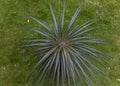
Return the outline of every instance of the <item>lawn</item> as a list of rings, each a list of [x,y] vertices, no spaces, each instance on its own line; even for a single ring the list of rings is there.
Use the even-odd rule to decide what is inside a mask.
[[[54,9],[59,18],[59,16],[58,12],[62,11],[61,10],[60,8],[62,5],[62,1],[64,0],[1,0],[0,3],[0,86],[30,86],[30,84],[26,82],[26,78],[32,68],[37,60],[35,59],[33,55],[26,55],[25,52],[27,52],[23,49],[19,48],[23,43],[22,39],[36,35],[30,31],[28,27],[39,27],[39,25],[28,17],[27,14],[33,16],[38,19],[43,20],[44,20],[50,23],[51,17],[51,15],[49,11],[48,2],[52,3]],[[110,86],[120,86],[120,23],[120,1],[118,0],[67,0],[67,6],[65,18],[67,24],[77,7],[81,6],[81,12],[78,19],[75,23],[82,23],[90,19],[96,18],[96,25],[100,25],[100,29],[94,30],[96,31],[92,32],[100,36],[105,39],[109,42],[107,45],[103,46],[95,46],[98,48],[102,50],[106,53],[113,57],[111,62],[110,60],[110,66],[104,71],[109,75],[110,79]],[[98,86],[106,86],[101,84],[97,85],[95,85]]]

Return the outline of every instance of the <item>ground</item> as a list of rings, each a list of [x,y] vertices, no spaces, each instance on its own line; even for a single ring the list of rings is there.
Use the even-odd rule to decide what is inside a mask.
[[[32,55],[27,55],[23,53],[26,51],[18,47],[24,43],[22,43],[22,39],[26,37],[29,37],[34,36],[34,33],[24,28],[28,27],[35,27],[39,25],[37,24],[28,17],[27,14],[31,15],[41,20],[46,20],[49,22],[51,16],[49,10],[48,6],[48,2],[52,3],[54,9],[57,15],[59,16],[58,12],[60,12],[62,4],[62,0],[1,0],[0,5],[0,86],[30,86],[29,83],[26,83],[26,78],[28,74],[34,65],[34,64],[36,60]],[[67,1],[66,20],[66,22],[68,22],[73,14],[76,8],[79,6],[81,7],[81,12],[77,21],[77,23],[81,23],[90,19],[95,18],[96,20],[96,24],[101,26],[101,28],[92,33],[95,33],[102,36],[104,39],[108,40],[109,44],[105,46],[96,46],[99,48],[111,56],[112,56],[112,60],[110,62],[110,66],[105,70],[107,74],[111,77],[110,82],[110,86],[120,86],[120,35],[120,5],[120,1],[118,0],[71,0]],[[98,86],[102,86],[104,85],[100,85]]]

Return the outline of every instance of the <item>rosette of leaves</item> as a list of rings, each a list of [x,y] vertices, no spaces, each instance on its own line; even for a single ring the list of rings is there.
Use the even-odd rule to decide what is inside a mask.
[[[37,82],[42,82],[48,83],[47,79],[48,80],[50,81],[49,85],[52,86],[60,86],[58,85],[66,86],[95,86],[94,81],[97,80],[99,81],[97,74],[103,74],[103,73],[98,66],[102,64],[106,58],[104,54],[100,51],[95,48],[96,47],[91,46],[91,43],[105,43],[99,39],[94,38],[89,35],[86,34],[96,28],[88,28],[89,26],[93,24],[92,20],[86,22],[80,25],[76,25],[74,28],[73,25],[74,23],[77,18],[77,17],[80,12],[80,8],[77,9],[71,19],[67,27],[65,27],[64,17],[65,13],[65,6],[64,4],[62,15],[60,20],[58,23],[52,7],[50,4],[50,9],[52,16],[54,24],[52,25],[55,27],[52,27],[46,23],[38,20],[35,18],[31,16],[29,17],[38,23],[44,28],[40,29],[32,30],[34,31],[40,35],[40,37],[34,38],[30,38],[24,39],[27,41],[32,43],[30,43],[23,46],[26,47],[36,47],[35,52],[35,53],[39,54],[38,58],[39,58],[38,62],[35,65],[28,77],[28,79],[32,80],[33,84],[35,84]]]

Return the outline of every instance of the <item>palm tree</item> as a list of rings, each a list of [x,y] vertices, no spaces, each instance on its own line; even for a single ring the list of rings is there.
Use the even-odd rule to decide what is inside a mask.
[[[104,62],[106,58],[106,57],[102,52],[98,50],[89,43],[95,43],[100,44],[105,42],[100,39],[92,37],[94,36],[88,35],[87,34],[87,33],[97,28],[87,28],[93,24],[93,20],[90,20],[86,22],[81,25],[80,24],[73,27],[73,25],[78,16],[80,12],[80,8],[77,8],[77,9],[71,19],[68,26],[66,28],[65,25],[64,21],[65,9],[65,3],[64,5],[62,15],[62,16],[59,22],[61,23],[59,23],[57,22],[56,17],[53,10],[52,6],[50,4],[50,9],[53,19],[54,23],[54,27],[52,27],[45,22],[42,22],[31,16],[29,17],[41,25],[44,28],[33,30],[34,31],[40,35],[40,37],[34,38],[30,38],[24,39],[27,41],[32,43],[24,45],[24,47],[37,47],[36,50],[34,50],[38,55],[39,53],[39,60],[35,65],[28,77],[28,79],[34,78],[33,79],[33,84],[39,81],[42,81],[47,82],[46,79],[53,80],[49,83],[53,83],[49,86],[59,86],[61,82],[62,86],[68,85],[66,86],[71,86],[72,83],[75,86],[77,86],[78,81],[80,83],[79,86],[87,85],[88,86],[94,86],[94,80],[98,80],[97,73],[102,74],[104,74],[101,69],[96,65],[98,65],[103,64],[100,62]]]

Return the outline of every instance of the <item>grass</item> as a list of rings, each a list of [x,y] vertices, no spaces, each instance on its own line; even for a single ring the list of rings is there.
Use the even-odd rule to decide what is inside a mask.
[[[36,59],[31,55],[26,55],[24,54],[25,50],[18,48],[18,46],[22,45],[22,39],[26,37],[30,37],[34,35],[36,35],[35,34],[28,30],[22,28],[27,27],[38,27],[38,25],[26,16],[27,13],[37,18],[42,20],[46,20],[50,23],[50,14],[47,2],[51,2],[53,6],[56,11],[56,13],[61,10],[57,7],[63,6],[58,4],[62,3],[63,2],[58,0],[58,3],[57,2],[56,0],[9,0],[1,0],[0,5],[0,86],[30,86],[29,83],[26,83],[26,77],[34,65],[34,62],[36,62]],[[81,13],[78,18],[77,23],[81,23],[90,19],[96,17],[96,23],[97,25],[101,25],[101,28],[95,31],[94,30],[95,34],[101,35],[104,38],[110,42],[110,45],[102,46],[96,46],[100,49],[109,54],[113,57],[113,59],[110,63],[110,67],[106,68],[106,70],[105,70],[110,77],[110,86],[119,86],[120,84],[120,56],[120,23],[119,25],[120,19],[120,5],[120,1],[118,0],[75,0],[77,1],[71,0],[67,0],[66,21],[67,24],[68,20],[69,20],[73,14],[75,9],[79,6],[81,7]],[[96,85],[99,86],[105,86],[103,85]]]

